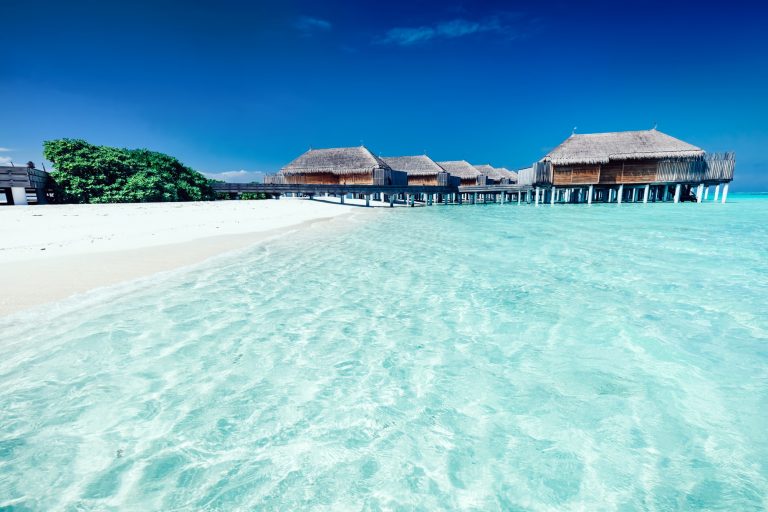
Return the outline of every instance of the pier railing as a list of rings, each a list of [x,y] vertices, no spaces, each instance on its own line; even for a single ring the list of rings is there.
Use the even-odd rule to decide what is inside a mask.
[[[732,181],[735,165],[735,152],[707,154],[699,158],[672,158],[659,161],[656,178],[660,182],[694,182],[694,183],[711,181],[715,182]]]

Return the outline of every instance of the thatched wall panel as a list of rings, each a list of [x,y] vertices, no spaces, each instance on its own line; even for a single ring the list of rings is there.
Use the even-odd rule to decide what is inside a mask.
[[[558,186],[570,185],[574,184],[577,185],[594,184],[598,183],[600,172],[600,166],[596,165],[592,166],[555,166],[553,170],[553,185]]]
[[[292,174],[285,176],[285,183],[290,184],[336,185],[340,183],[340,176],[332,173],[308,173],[306,174]],[[350,175],[348,176],[344,176],[345,179],[355,175]]]
[[[621,178],[620,183],[634,184],[639,183],[651,183],[656,181],[657,174],[658,162],[653,160],[644,161],[626,162],[624,165]]]
[[[610,163],[601,166],[600,173],[600,177],[599,184],[619,184],[621,179],[623,166],[621,163]]]
[[[438,174],[433,175],[423,175],[419,176],[409,175],[408,178],[408,186],[438,186]]]

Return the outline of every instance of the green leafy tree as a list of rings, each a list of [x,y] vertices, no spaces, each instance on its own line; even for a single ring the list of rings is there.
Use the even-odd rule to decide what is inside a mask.
[[[59,202],[76,203],[148,202],[168,201],[189,201],[212,200],[215,196],[209,179],[170,156],[160,153],[143,149],[133,150],[93,145],[78,139],[60,139],[43,142],[44,156],[53,163],[54,169],[50,174]]]

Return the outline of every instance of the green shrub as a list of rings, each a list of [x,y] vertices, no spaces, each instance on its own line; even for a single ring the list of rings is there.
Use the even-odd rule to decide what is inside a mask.
[[[215,196],[209,179],[170,156],[160,153],[143,149],[125,149],[93,145],[78,139],[59,139],[43,142],[44,157],[53,163],[54,169],[50,174],[57,202],[74,203],[155,202],[166,201],[189,201],[212,200]]]

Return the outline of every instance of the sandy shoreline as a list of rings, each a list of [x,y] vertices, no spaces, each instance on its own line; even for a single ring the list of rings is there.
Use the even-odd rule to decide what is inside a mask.
[[[287,230],[300,229],[312,224],[363,210],[353,205],[343,205],[319,201],[282,199],[259,201],[222,201],[218,202],[92,205],[59,205],[4,208],[0,210],[0,263],[7,270],[0,302],[0,316],[6,315],[100,287],[111,285],[198,263],[217,255],[249,246]]]

